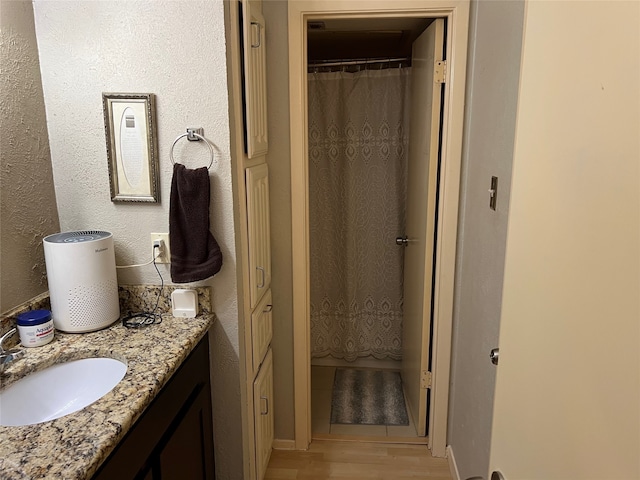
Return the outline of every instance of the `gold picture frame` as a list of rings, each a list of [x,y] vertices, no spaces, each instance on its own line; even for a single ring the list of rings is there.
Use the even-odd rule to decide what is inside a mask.
[[[102,93],[111,197],[112,202],[140,202],[159,203],[159,162],[158,157],[154,94],[146,93],[141,94],[121,93]]]

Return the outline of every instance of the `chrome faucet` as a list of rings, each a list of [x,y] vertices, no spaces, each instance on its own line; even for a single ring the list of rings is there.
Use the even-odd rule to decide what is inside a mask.
[[[18,348],[14,348],[7,350],[4,349],[3,344],[5,341],[7,339],[17,332],[15,327],[4,334],[0,339],[0,373],[2,373],[8,364],[25,356],[25,350]]]

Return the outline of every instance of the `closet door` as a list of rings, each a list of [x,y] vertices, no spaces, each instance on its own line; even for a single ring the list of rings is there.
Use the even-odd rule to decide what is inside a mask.
[[[266,92],[266,57],[265,34],[265,21],[257,6],[248,0],[243,1],[244,70],[245,74],[244,80],[245,100],[245,120],[247,157],[252,158],[266,154],[268,149],[267,127]]]
[[[270,238],[268,168],[265,163],[246,169],[247,212],[248,220],[249,266],[250,294],[250,304],[252,310],[264,294],[269,289],[271,277]]]
[[[256,464],[257,480],[263,480],[271,453],[274,435],[273,402],[273,378],[272,353],[270,347],[266,356],[259,373],[254,383],[255,434],[256,454]]]

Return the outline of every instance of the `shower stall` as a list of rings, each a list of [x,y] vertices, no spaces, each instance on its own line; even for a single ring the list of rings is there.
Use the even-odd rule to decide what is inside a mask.
[[[385,21],[397,24],[398,19],[378,19],[379,31],[363,30],[349,31],[349,27],[364,25],[361,21],[342,19],[315,22],[308,26],[309,61],[307,74],[308,126],[309,268],[310,355],[312,383],[312,432],[335,434],[410,437],[421,436],[426,429],[426,388],[414,381],[405,384],[404,378],[416,379],[427,367],[424,360],[428,354],[431,287],[438,164],[438,131],[440,127],[440,97],[434,82],[435,57],[443,53],[444,21],[435,19],[405,18],[401,29],[383,28]],[[322,29],[331,30],[329,35],[320,35]]]
[[[319,67],[312,67],[308,77],[309,113],[309,168],[311,295],[311,345],[312,359],[330,357],[351,362],[361,358],[401,360],[402,356],[403,250],[394,240],[405,233],[405,216],[410,82],[412,69],[399,62],[379,62],[374,71],[367,63],[356,65],[357,72],[338,65],[338,71],[318,71]]]
[[[316,375],[316,369],[327,359],[335,365],[356,365],[363,359],[378,362],[394,362],[399,368],[407,406],[415,427],[411,441],[428,444],[438,456],[445,454],[451,351],[458,208],[461,176],[460,172],[468,36],[469,4],[410,0],[373,5],[369,2],[288,2],[288,89],[291,196],[291,255],[295,442],[297,448],[305,448],[309,441],[321,434],[315,419],[326,414],[327,422],[324,433],[338,434],[328,419],[334,407],[319,408],[326,401],[332,403],[331,379],[336,383],[338,375]],[[357,74],[377,62],[387,67],[394,59],[411,57],[409,99],[405,107],[409,121],[406,175],[405,231],[390,239],[403,259],[402,276],[400,361],[391,359],[384,352],[398,352],[373,335],[373,343],[364,338],[372,332],[362,332],[355,328],[357,322],[372,325],[376,316],[361,315],[361,310],[375,311],[382,303],[372,295],[365,308],[359,307],[357,298],[321,301],[330,295],[313,286],[317,274],[311,267],[330,262],[343,263],[347,260],[311,252],[316,230],[322,227],[313,220],[311,158],[314,141],[310,136],[310,123],[314,122],[309,103],[312,77],[331,64],[340,71]],[[347,312],[335,322],[340,330],[354,329],[336,340],[316,326],[324,322],[324,329],[333,327],[326,318]],[[368,152],[366,144],[370,140],[393,147],[393,138],[374,139],[368,132],[372,119],[366,118],[363,137],[354,139]],[[330,139],[319,143],[348,147],[349,127],[346,139],[339,138],[336,127],[325,129]],[[332,255],[337,250],[358,250],[358,240],[332,248]],[[349,92],[346,100],[336,100],[336,108],[346,109],[353,92]],[[351,230],[355,225],[341,220],[341,229]],[[382,260],[372,255],[364,261],[370,265]],[[343,348],[344,338],[356,348]],[[348,216],[347,206],[341,206],[342,215]],[[369,275],[357,271],[341,275]],[[347,291],[345,281],[336,288]],[[338,190],[347,189],[342,185],[330,185]],[[344,359],[348,356],[357,357],[353,363]],[[344,232],[338,231],[332,236],[341,238]],[[368,103],[378,105],[378,97]],[[362,251],[372,248],[364,244]],[[403,69],[396,64],[391,69]]]

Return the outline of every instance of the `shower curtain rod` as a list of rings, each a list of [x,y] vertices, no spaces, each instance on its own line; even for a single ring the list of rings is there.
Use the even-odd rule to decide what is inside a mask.
[[[408,61],[412,60],[408,57],[400,57],[398,58],[374,59],[343,60],[323,62],[309,63],[307,68],[324,67],[340,66],[355,65],[362,65],[380,63],[394,63]]]

